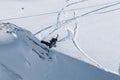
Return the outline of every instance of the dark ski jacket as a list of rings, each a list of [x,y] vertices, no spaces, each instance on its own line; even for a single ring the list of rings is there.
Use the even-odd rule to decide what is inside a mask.
[[[43,40],[40,42],[48,46],[49,48],[56,47],[56,43],[58,40],[58,34],[56,38],[53,38],[49,41],[51,42],[48,42]]]

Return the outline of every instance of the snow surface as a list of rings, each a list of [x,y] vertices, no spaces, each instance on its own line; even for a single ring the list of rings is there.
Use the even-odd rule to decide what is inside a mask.
[[[47,47],[40,43],[41,42],[30,33],[30,32],[15,25],[10,23],[1,23],[0,26],[1,32],[2,30],[2,35],[4,35],[5,36],[1,36],[0,39],[3,40],[5,39],[4,44],[6,40],[8,42],[10,39],[10,42],[5,44],[0,45],[0,80],[120,80],[120,76],[103,70],[87,63],[82,61],[68,56],[63,54],[63,53],[50,49],[47,48]],[[8,37],[7,39],[5,38]]]
[[[117,74],[119,74],[120,72],[120,57],[119,52],[120,54],[119,47],[120,47],[119,38],[120,31],[119,26],[119,16],[120,16],[119,12],[120,8],[119,7],[120,1],[118,0],[65,0],[54,0],[50,1],[42,0],[34,0],[36,1],[30,0],[0,0],[0,11],[1,9],[0,17],[0,21],[3,22],[10,22],[15,24],[25,29],[29,30],[33,34],[38,33],[38,34],[34,35],[40,40],[42,39],[46,40],[50,40],[52,36],[53,37],[54,37],[58,34],[60,35],[59,40],[58,44],[57,42],[57,47],[53,49],[66,55],[76,59],[84,61],[101,69],[107,71]],[[25,43],[21,42],[21,40],[28,44],[30,39],[32,43],[27,46],[33,46],[32,52],[35,52],[39,57],[43,58],[37,53],[35,49],[37,49],[39,53],[40,51],[38,46],[37,47],[32,45],[33,43],[37,45],[36,42],[32,41],[30,38],[27,42],[25,37],[20,40],[20,43],[18,40],[18,36],[15,33],[7,32],[11,34],[4,34],[5,31],[6,33],[6,29],[0,31],[0,36],[4,38],[0,38],[0,45],[1,51],[4,47],[5,48],[13,55],[11,51],[11,49],[19,49],[14,46],[18,46],[21,48],[27,48],[21,46]],[[26,58],[22,59],[27,62],[26,64],[30,65],[29,61]],[[25,56],[26,55],[26,51],[22,50],[19,53],[23,52]],[[21,56],[26,57],[21,54],[16,54],[16,56]],[[44,55],[45,58],[49,59],[50,57]],[[55,29],[57,30],[54,33],[51,31]],[[26,35],[26,33],[21,33],[23,34],[18,34],[21,35]],[[13,57],[7,59],[9,60],[13,59],[14,55]],[[3,66],[7,67],[9,66],[7,66],[3,64]],[[15,71],[11,72],[15,74]],[[52,34],[48,35],[49,33],[53,33]],[[49,29],[44,29],[47,28],[50,27]],[[39,33],[39,31],[43,31],[41,32]],[[46,47],[45,50],[47,50],[48,51]],[[9,56],[3,55],[7,57]],[[13,36],[9,35],[12,34]],[[11,68],[8,69],[11,70]],[[50,26],[53,25],[52,27]],[[3,57],[1,60],[2,61]]]

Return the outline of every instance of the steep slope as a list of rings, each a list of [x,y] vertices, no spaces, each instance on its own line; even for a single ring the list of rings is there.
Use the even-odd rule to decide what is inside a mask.
[[[120,44],[119,40],[120,40],[119,36],[120,32],[119,25],[120,7],[119,9],[120,3],[120,1],[118,0],[108,0],[104,1],[100,0],[94,1],[96,0],[90,1],[92,0],[69,0],[67,4],[66,2],[67,5],[62,8],[57,16],[57,23],[52,27],[55,27],[57,32],[59,31],[60,36],[64,36],[63,31],[65,34],[69,27],[72,31],[73,30],[75,29],[73,27],[77,24],[78,27],[77,30],[76,38],[74,38],[74,44],[76,41],[76,45],[73,45],[73,41],[69,41],[63,42],[64,44],[60,44],[59,46],[60,46],[57,50],[61,51],[64,53],[70,53],[67,55],[74,56],[79,58],[83,58],[85,57],[81,54],[83,53],[90,57],[89,58],[93,59],[92,62],[96,63],[102,66],[102,68],[104,68],[112,72],[119,74],[119,70],[120,66],[119,67],[120,61],[120,54],[119,50]],[[77,45],[77,51],[74,47],[74,50],[73,47]],[[53,31],[49,30],[48,29],[48,33],[50,33]],[[66,47],[61,48],[61,45],[63,46],[64,45]],[[71,48],[67,46],[72,46]],[[85,58],[84,61],[86,61]],[[60,32],[62,31],[62,33]],[[89,62],[88,60],[87,62]],[[61,31],[60,30],[61,28]],[[73,54],[74,53],[76,54]]]
[[[0,41],[0,80],[119,80],[120,78],[120,76],[114,74],[109,72],[107,72],[89,64],[71,57],[65,55],[59,52],[49,49],[45,46],[41,44],[39,40],[36,38],[28,31],[16,26],[16,25],[9,23],[1,23],[0,26],[0,36],[1,34]]]
[[[40,30],[49,26],[56,24],[56,16],[57,17],[59,17],[57,20],[59,19],[59,21],[66,20],[70,19],[74,17],[73,13],[77,14],[74,16],[82,16],[77,20],[74,21],[78,21],[78,32],[76,38],[77,45],[89,56],[93,59],[103,67],[112,72],[114,72],[118,74],[120,73],[119,67],[120,61],[120,50],[119,52],[120,42],[119,33],[120,31],[119,26],[120,26],[119,22],[120,10],[119,6],[120,2],[119,0],[54,0],[50,1],[44,0],[34,0],[36,1],[30,0],[1,0],[0,3],[0,11],[1,9],[0,18],[1,16],[0,21],[8,21],[16,24],[32,32],[33,33],[35,33]],[[66,54],[70,55],[70,56],[79,58],[83,58],[82,54],[75,48],[73,50],[73,47],[69,48],[67,47],[73,45],[72,42],[66,42],[68,43],[64,48],[60,47],[63,46],[63,43],[58,46],[60,46],[57,50],[61,51]],[[69,22],[71,23],[62,27],[69,27],[73,28],[74,25],[70,25],[73,23]],[[61,12],[61,16],[57,14]]]

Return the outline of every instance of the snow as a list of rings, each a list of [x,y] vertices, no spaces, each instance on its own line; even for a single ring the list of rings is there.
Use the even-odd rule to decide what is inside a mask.
[[[0,36],[3,38],[0,38],[0,45],[8,44],[14,42],[15,38],[16,37],[9,35],[11,34],[3,34],[5,33],[1,31],[0,34]]]
[[[92,65],[106,72],[106,71],[114,73],[119,75],[120,69],[119,65],[120,63],[119,49],[120,45],[119,40],[119,16],[120,16],[119,12],[120,8],[119,7],[120,1],[118,0],[63,0],[54,0],[50,1],[42,0],[43,1],[35,0],[36,1],[30,0],[4,0],[6,1],[1,0],[0,3],[0,11],[1,9],[0,17],[1,17],[0,21],[3,22],[10,22],[12,23],[10,27],[6,29],[6,27],[0,27],[0,52],[1,52],[5,53],[0,55],[5,57],[0,59],[1,65],[1,67],[11,73],[8,74],[17,74],[14,78],[18,77],[22,80],[18,74],[23,74],[20,70],[20,66],[22,69],[27,68],[31,65],[33,65],[29,62],[32,61],[31,55],[35,57],[44,59],[45,60],[50,60],[50,59],[53,55],[56,60],[56,56],[59,53],[63,55],[63,54],[81,62],[82,61]],[[49,40],[53,37],[54,37],[58,34],[60,35],[58,43],[56,48],[52,49],[59,52],[55,55],[54,56],[52,52],[50,55],[49,57],[47,53],[46,55],[46,50],[48,53],[48,47],[45,47],[45,45],[39,44],[39,40],[43,39],[48,41]],[[1,75],[5,76],[6,74],[6,79],[8,78],[12,80],[6,72],[5,72]],[[19,26],[20,31],[21,32],[12,30],[17,28],[18,28],[17,26]],[[41,53],[45,53],[45,54],[40,55],[39,52]],[[18,63],[13,61],[17,59]],[[28,71],[24,70],[22,71],[29,73]],[[24,63],[27,67],[23,67]],[[10,66],[8,65],[13,65],[17,67]],[[30,31],[27,31],[23,29],[25,29],[29,30]],[[35,72],[34,68],[32,71]],[[10,54],[12,56],[7,56]],[[25,28],[21,29],[20,27]],[[15,26],[11,28],[11,26]],[[36,36],[37,38],[33,37]],[[28,53],[30,54],[25,54]],[[15,63],[10,63],[13,62]],[[25,76],[27,75],[22,75]]]
[[[40,41],[36,38],[34,37],[32,33],[24,29],[20,28],[13,24],[9,23],[1,23],[2,26],[1,29],[3,32],[4,37],[1,37],[1,39],[8,36],[7,34],[11,35],[10,38],[12,38],[15,36],[11,33],[14,33],[17,36],[15,40],[12,40],[12,43],[4,44],[1,46],[0,47],[0,79],[3,80],[62,80],[82,80],[80,79],[89,80],[119,80],[120,78],[120,76],[106,71],[96,67],[92,65],[77,59],[68,56],[63,54],[63,53],[53,50],[54,49],[48,49],[47,47],[40,43]],[[5,41],[9,41],[9,39]],[[10,33],[8,33],[9,31]],[[47,51],[49,50],[49,52]]]

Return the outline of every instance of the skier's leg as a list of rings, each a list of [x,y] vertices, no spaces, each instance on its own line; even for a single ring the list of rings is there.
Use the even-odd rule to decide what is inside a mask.
[[[41,43],[46,44],[44,45],[50,46],[50,43],[42,40]]]

